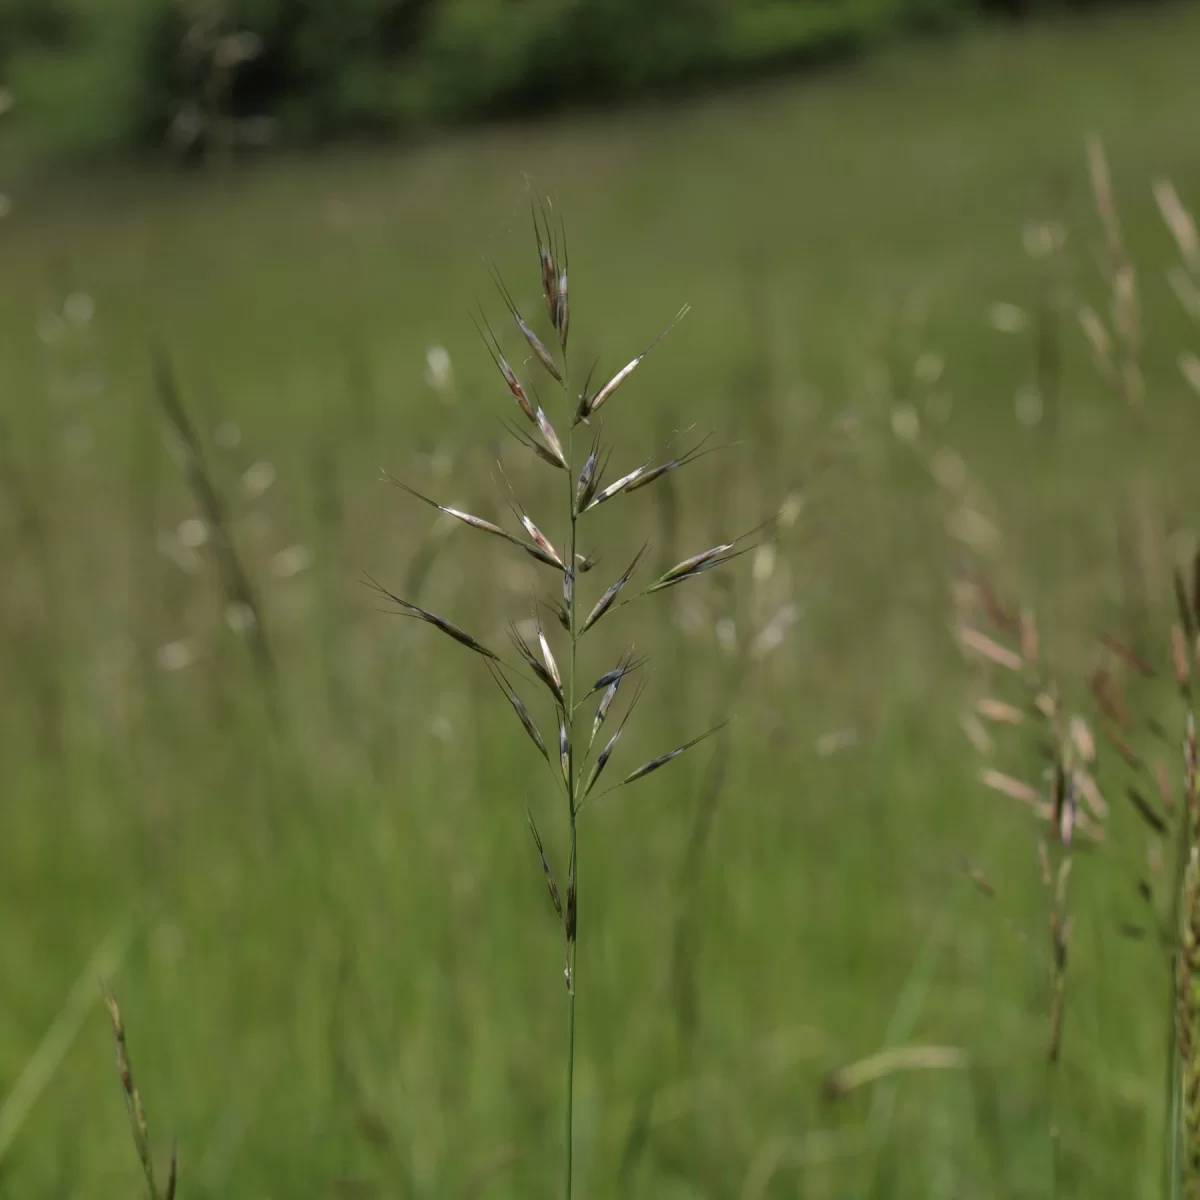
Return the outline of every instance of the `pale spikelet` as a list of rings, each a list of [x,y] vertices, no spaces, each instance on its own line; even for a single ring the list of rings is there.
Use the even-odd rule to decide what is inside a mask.
[[[1082,761],[1089,764],[1094,762],[1096,758],[1096,749],[1094,737],[1085,719],[1080,714],[1075,714],[1070,718],[1069,727],[1069,740]]]
[[[1184,352],[1179,355],[1178,363],[1181,373],[1188,384],[1196,393],[1200,395],[1200,357],[1190,352]]]
[[[569,469],[565,454],[560,439],[545,414],[540,404],[536,410],[535,419],[544,440],[545,447],[555,464],[564,469]]]
[[[618,667],[601,678],[593,688],[591,694],[603,689],[603,694],[595,715],[587,748],[589,753],[615,699],[621,683],[626,675],[640,664],[634,664],[632,658],[633,651],[631,647],[623,655]]]
[[[639,687],[617,729],[601,751],[591,769],[581,792],[582,797],[586,800],[598,781],[613,753],[627,723],[646,689],[643,682]],[[594,727],[594,731],[599,728],[599,719]]]
[[[555,686],[557,693],[561,696],[563,692],[562,683],[562,677],[546,636],[539,620],[538,619],[537,635],[544,663],[547,671]]]
[[[1140,339],[1140,308],[1138,300],[1135,270],[1131,264],[1124,263],[1115,271],[1113,279],[1112,314],[1114,332],[1127,347],[1136,346]]]
[[[1026,608],[1021,610],[1020,619],[1020,640],[1022,657],[1027,664],[1036,664],[1039,660],[1039,638],[1036,617],[1032,610]]]
[[[741,542],[761,531],[761,525],[735,538],[730,542],[717,545],[681,561],[670,568],[644,590],[642,594],[649,594],[666,589],[709,570],[725,564],[740,556],[744,551],[735,549]]]
[[[1182,267],[1177,264],[1169,268],[1166,273],[1168,282],[1180,305],[1193,320],[1200,321],[1200,283]]]
[[[573,422],[577,424],[582,421],[587,421],[610,399],[613,394],[628,378],[649,353],[688,313],[690,307],[686,305],[679,310],[675,317],[645,349],[622,368],[593,395],[582,394]]]
[[[525,664],[550,692],[561,710],[565,705],[565,700],[562,689],[561,682],[533,652],[519,628],[513,623],[509,628],[510,640]],[[539,638],[543,637],[539,622],[535,622],[534,627]]]
[[[385,473],[384,478],[390,483],[456,521],[475,529],[503,539],[516,546],[532,557],[549,565],[562,568],[562,561],[528,519],[521,515],[522,522],[534,538],[534,544],[528,543],[492,522],[456,508],[438,503],[403,482]]]
[[[549,541],[527,514],[522,512],[518,514],[522,525],[533,541],[545,556],[545,560],[558,567],[565,570],[561,557]]]
[[[591,499],[582,511],[589,511],[628,489],[646,474],[649,468],[650,459],[602,489],[595,491]]]
[[[965,649],[972,651],[1001,667],[1016,672],[1022,670],[1023,662],[1019,654],[1004,646],[987,635],[969,626],[960,626],[957,631],[958,640]]]
[[[988,324],[998,332],[1013,335],[1023,332],[1029,324],[1029,318],[1025,310],[1014,304],[1006,302],[995,302],[989,309],[987,315]]]
[[[983,697],[976,703],[976,711],[980,717],[994,722],[1012,725],[1021,725],[1025,719],[1025,714],[1017,707],[993,697]]]
[[[569,785],[571,777],[571,750],[569,734],[564,714],[560,709],[559,716],[559,752],[560,766],[564,781]]]
[[[977,716],[973,711],[961,714],[959,721],[960,726],[976,751],[983,757],[991,757],[995,751],[994,742]]]
[[[625,486],[623,490],[628,494],[650,485],[667,474],[680,469],[706,455],[715,451],[721,447],[705,447],[710,435],[708,435],[696,446],[679,457],[660,464],[645,471]]]
[[[979,553],[987,555],[995,550],[1000,540],[999,531],[993,522],[977,509],[969,505],[959,505],[946,518],[947,529],[952,537]]]
[[[1078,314],[1079,323],[1091,347],[1096,366],[1110,383],[1116,381],[1116,370],[1113,362],[1111,338],[1101,318],[1091,307],[1083,307]]]
[[[1092,815],[1099,821],[1107,820],[1109,813],[1109,806],[1102,793],[1096,781],[1091,774],[1080,769],[1076,774],[1076,782],[1080,795],[1088,807]]]
[[[1182,203],[1173,184],[1168,179],[1158,179],[1153,184],[1154,196],[1164,220],[1176,243],[1181,259],[1189,271],[1200,278],[1200,240],[1194,220]]]
[[[1036,789],[1016,778],[991,768],[984,768],[979,776],[984,785],[1022,803],[1026,804],[1040,811],[1044,803]]]
[[[965,1051],[957,1047],[925,1045],[892,1048],[831,1073],[824,1082],[823,1092],[827,1100],[836,1100],[856,1090],[900,1072],[916,1070],[965,1070],[969,1065],[969,1058]]]
[[[1107,158],[1102,141],[1098,135],[1090,134],[1086,141],[1086,151],[1090,178],[1097,211],[1109,246],[1114,250],[1119,250],[1122,245],[1121,229],[1112,190],[1111,178]]]

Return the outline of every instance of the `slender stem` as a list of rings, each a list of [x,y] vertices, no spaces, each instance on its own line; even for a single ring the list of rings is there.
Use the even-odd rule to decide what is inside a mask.
[[[575,1009],[574,979],[576,955],[575,942],[571,941],[568,954],[568,968],[571,978],[570,990],[568,996],[567,1049],[567,1070],[565,1116],[564,1175],[564,1200],[571,1200],[573,1176],[573,1104]]]
[[[567,473],[567,488],[570,523],[567,569],[570,574],[570,598],[567,606],[570,630],[570,646],[568,670],[566,721],[568,747],[569,865],[566,918],[568,1011],[567,1030],[564,1169],[564,1200],[571,1200],[573,1183],[573,1110],[578,889],[577,884],[577,775],[575,761],[576,654],[578,641],[576,590],[577,530],[573,447],[574,431],[573,425],[568,435],[567,458],[569,466]],[[564,382],[564,388],[570,412],[570,392]]]

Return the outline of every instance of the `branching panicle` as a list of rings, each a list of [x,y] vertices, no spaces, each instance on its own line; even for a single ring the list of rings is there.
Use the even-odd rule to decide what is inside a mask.
[[[554,909],[562,924],[566,954],[564,974],[568,999],[566,1122],[564,1198],[571,1200],[574,1060],[575,969],[578,940],[578,886],[579,814],[614,755],[623,732],[646,688],[642,680],[614,733],[588,767],[593,748],[627,675],[645,665],[630,649],[588,689],[581,685],[578,656],[581,637],[612,611],[628,602],[626,589],[647,549],[643,546],[615,582],[585,601],[580,593],[582,579],[596,566],[596,559],[579,549],[578,524],[582,516],[614,497],[636,491],[712,452],[706,439],[676,457],[661,451],[611,483],[603,482],[612,449],[603,445],[599,423],[581,464],[576,460],[575,426],[594,417],[687,311],[687,306],[636,356],[593,392],[590,373],[580,393],[571,391],[566,354],[570,322],[566,236],[561,222],[553,226],[547,206],[531,206],[542,295],[554,338],[545,342],[522,313],[498,272],[491,273],[503,302],[534,359],[560,387],[571,432],[565,445],[532,383],[524,384],[502,350],[500,340],[483,314],[475,323],[489,354],[526,421],[537,429],[507,419],[504,424],[515,440],[549,466],[566,473],[565,540],[555,545],[510,491],[512,509],[523,537],[492,521],[437,502],[396,479],[397,486],[449,518],[518,547],[525,554],[561,572],[561,599],[548,600],[569,644],[564,658],[557,657],[543,624],[539,601],[533,601],[533,637],[511,622],[508,634],[520,664],[508,668],[497,654],[456,624],[369,581],[401,614],[424,621],[485,659],[495,682],[541,757],[553,765],[549,746],[534,715],[511,681],[512,670],[541,683],[554,705],[558,768],[567,803],[566,890],[561,893],[532,813],[526,814]],[[749,533],[678,564],[639,594],[649,594],[733,560]],[[627,773],[615,787],[645,778],[711,735],[714,729]],[[598,694],[600,698],[589,726],[578,711],[584,701]]]

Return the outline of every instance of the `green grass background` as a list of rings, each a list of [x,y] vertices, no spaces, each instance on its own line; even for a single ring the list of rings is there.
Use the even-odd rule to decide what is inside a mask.
[[[1066,684],[1080,694],[1099,628],[1119,629],[1162,660],[1167,556],[1185,543],[1136,535],[1141,511],[1167,535],[1186,531],[1196,498],[1194,405],[1175,356],[1200,341],[1164,282],[1174,252],[1149,188],[1162,175],[1200,205],[1194,5],[1146,15],[968,39],[685,106],[492,129],[400,154],[346,150],[211,176],[102,173],[12,180],[13,211],[0,228],[0,377],[3,399],[0,928],[0,1104],[32,1062],[46,1077],[0,1151],[0,1196],[122,1196],[139,1187],[91,957],[115,928],[123,951],[110,965],[156,1141],[178,1140],[182,1194],[197,1197],[549,1195],[558,1177],[565,1012],[560,944],[521,813],[529,804],[559,857],[563,827],[549,782],[477,660],[429,630],[378,612],[361,575],[405,589],[495,645],[526,608],[533,576],[465,529],[431,543],[431,513],[378,481],[380,467],[483,516],[504,513],[496,455],[507,401],[467,316],[478,299],[500,321],[486,267],[497,264],[524,307],[537,302],[529,197],[549,192],[565,216],[571,250],[573,363],[616,369],[688,302],[693,310],[611,403],[605,427],[623,464],[683,424],[741,444],[680,474],[673,508],[647,491],[599,511],[595,533],[606,578],[648,537],[652,557],[683,556],[769,516],[790,492],[806,501],[765,584],[751,563],[605,621],[584,660],[599,675],[629,639],[654,654],[651,689],[622,750],[627,769],[733,711],[727,776],[693,856],[713,745],[590,811],[582,834],[577,1157],[581,1195],[640,1197],[1160,1196],[1166,976],[1154,946],[1118,935],[1137,908],[1145,845],[1115,760],[1100,773],[1115,810],[1104,850],[1078,856],[1064,1058],[1056,1082],[1046,1070],[1045,910],[1032,827],[1015,804],[983,789],[957,719],[976,686],[948,631],[952,504],[926,467],[940,446],[962,455],[1007,543],[999,578],[1036,609]],[[1062,181],[1073,306],[1106,305],[1083,149],[1089,131],[1104,136],[1145,306],[1147,419],[1133,421],[1099,379],[1068,311],[1058,430],[1020,426],[1013,399],[1033,371],[1032,335],[1003,336],[985,321],[996,300],[1035,308],[1040,275],[1020,236]],[[210,561],[182,571],[159,547],[194,510],[153,407],[151,353],[170,353],[259,590],[280,675],[276,725],[242,643],[227,627]],[[901,1041],[962,1046],[969,1070],[908,1075],[830,1106],[819,1097],[828,1070]],[[800,616],[780,647],[737,684],[716,625],[747,642],[786,603]],[[504,450],[507,475],[552,538],[561,536],[549,473]],[[432,344],[448,348],[456,377],[452,403],[422,380]],[[295,543],[312,550],[311,570],[278,579],[271,556]],[[893,435],[892,408],[912,401],[923,422],[916,447]],[[251,501],[238,481],[257,460],[274,465],[275,486]],[[957,871],[960,854],[984,868],[1000,894],[989,903]],[[158,648],[184,639],[197,657],[184,671],[159,669]],[[1034,758],[1010,737],[998,764],[1032,778]],[[60,316],[75,292],[95,300],[87,325]],[[823,756],[820,738],[846,728],[857,744]],[[1165,687],[1138,702],[1177,721]],[[60,1059],[44,1041],[57,1014],[67,1022]],[[923,354],[945,363],[937,383],[913,368]]]

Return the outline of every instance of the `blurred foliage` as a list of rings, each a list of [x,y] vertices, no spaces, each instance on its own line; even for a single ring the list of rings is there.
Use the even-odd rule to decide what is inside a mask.
[[[656,0],[318,0],[0,0],[0,66],[20,106],[21,120],[39,147],[77,152],[154,144],[173,131],[189,146],[211,142],[216,131],[259,139],[269,130],[287,141],[303,141],[349,133],[393,133],[500,112],[542,110],[553,106],[635,95],[852,53],[906,30],[953,27],[983,12],[1031,13],[1048,9],[1097,7],[1095,0]]]

